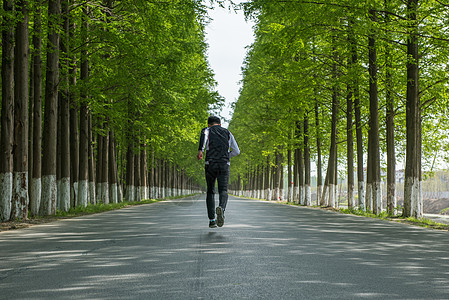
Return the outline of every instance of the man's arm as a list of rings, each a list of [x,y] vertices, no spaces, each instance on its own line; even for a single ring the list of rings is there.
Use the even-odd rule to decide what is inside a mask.
[[[201,160],[203,157],[204,149],[205,151],[208,136],[208,132],[206,129],[208,128],[203,128],[201,132],[200,138],[198,151],[197,158],[199,160]]]
[[[229,142],[231,151],[230,154],[230,158],[231,158],[240,154],[240,151],[237,143],[233,135],[229,131],[230,135],[230,139]]]

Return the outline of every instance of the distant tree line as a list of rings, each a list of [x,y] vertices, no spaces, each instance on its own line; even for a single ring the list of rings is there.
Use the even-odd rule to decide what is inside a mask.
[[[422,169],[438,159],[447,158],[448,107],[448,72],[449,14],[448,5],[441,1],[420,0],[318,1],[279,1],[255,0],[244,3],[242,7],[249,18],[255,20],[255,41],[250,48],[243,69],[243,84],[230,127],[241,144],[242,155],[236,159],[232,189],[238,193],[251,190],[253,196],[269,199],[279,199],[282,189],[288,189],[287,200],[307,205],[337,206],[337,174],[343,171],[348,185],[347,201],[349,207],[372,211],[377,214],[385,210],[392,214],[396,208],[395,169],[398,162],[405,162],[404,204],[403,211],[404,216],[422,217]],[[311,200],[311,162],[316,164],[318,197]],[[381,191],[381,168],[386,171],[387,191]],[[382,193],[387,193],[387,206],[382,206]],[[283,186],[283,176],[287,176],[288,187]]]

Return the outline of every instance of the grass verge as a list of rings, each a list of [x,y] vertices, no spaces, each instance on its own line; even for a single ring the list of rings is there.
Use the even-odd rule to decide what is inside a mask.
[[[418,219],[411,217],[405,217],[387,214],[386,212],[382,212],[381,214],[377,215],[369,211],[365,211],[358,209],[338,209],[339,212],[347,214],[352,214],[367,217],[390,221],[412,225],[422,227],[440,230],[444,230],[449,231],[449,224],[439,223],[429,219],[425,218]]]
[[[307,207],[329,210],[345,214],[350,214],[365,217],[373,218],[387,221],[391,221],[416,226],[422,227],[439,230],[449,231],[449,224],[435,222],[435,221],[425,218],[420,219],[409,217],[408,218],[394,215],[390,215],[386,212],[382,212],[381,214],[377,215],[370,211],[365,211],[358,209],[348,209],[342,208],[338,209],[330,207],[316,206],[309,206]],[[281,201],[268,201],[288,205],[299,206],[304,206],[293,202]],[[252,199],[262,201],[266,201],[268,200],[263,199],[259,199],[251,198]]]

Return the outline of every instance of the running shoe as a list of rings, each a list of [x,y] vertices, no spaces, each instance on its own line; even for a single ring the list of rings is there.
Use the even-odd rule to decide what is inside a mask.
[[[215,220],[211,220],[209,223],[209,227],[212,228],[216,228],[217,226],[216,221]]]
[[[222,227],[224,223],[224,212],[222,208],[223,207],[218,206],[216,209],[217,219],[217,223],[218,227]]]

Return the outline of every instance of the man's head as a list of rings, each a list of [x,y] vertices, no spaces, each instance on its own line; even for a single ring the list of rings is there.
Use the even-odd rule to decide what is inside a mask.
[[[215,116],[209,116],[208,119],[208,126],[219,125],[221,124],[221,121],[219,117]]]

